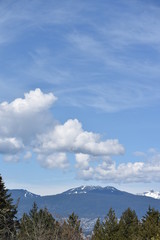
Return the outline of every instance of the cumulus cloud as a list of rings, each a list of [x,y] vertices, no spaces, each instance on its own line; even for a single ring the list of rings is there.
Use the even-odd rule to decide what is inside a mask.
[[[15,150],[19,151],[19,148],[15,142],[20,141],[25,145],[30,143],[35,138],[37,134],[45,130],[53,121],[51,118],[48,110],[55,101],[56,97],[51,93],[45,94],[39,89],[34,90],[36,91],[31,91],[25,94],[23,99],[19,97],[10,103],[6,102],[2,102],[0,105],[0,134],[3,142],[10,141],[10,144],[8,144],[8,148],[10,148],[10,145],[15,146]],[[13,142],[14,139],[14,144]]]
[[[82,169],[79,173],[79,177],[85,180],[89,180],[93,179],[94,172],[94,168],[92,167],[87,168],[89,169]]]
[[[142,154],[136,154],[141,157],[145,157],[143,161],[139,161],[131,162],[116,164],[116,162],[111,160],[110,158],[110,161],[102,161],[102,163],[97,166],[94,167],[88,166],[88,168],[79,169],[79,174],[78,172],[79,178],[81,178],[87,180],[99,180],[107,182],[123,183],[140,182],[145,182],[160,181],[160,153],[156,152],[155,150],[151,152],[150,149],[147,153],[139,152]]]
[[[102,140],[100,135],[96,133],[90,132],[84,130],[81,123],[76,119],[69,119],[64,124],[60,124],[52,116],[50,108],[56,100],[56,97],[51,93],[44,94],[39,88],[24,94],[24,98],[18,98],[10,103],[4,102],[0,104],[0,154],[5,154],[5,161],[17,161],[19,157],[18,154],[23,153],[23,159],[28,159],[32,157],[32,152],[37,153],[37,159],[42,166],[48,168],[56,168],[58,167],[63,169],[68,167],[69,163],[67,159],[67,154],[71,153],[75,155],[76,164],[76,168],[92,172],[89,163],[91,159],[94,160],[100,157],[107,159],[114,155],[119,155],[124,153],[124,148],[117,139]]]
[[[66,163],[66,158],[63,163],[55,158],[59,159],[59,155],[57,156],[58,153],[62,154],[66,153],[70,153],[75,154],[76,164],[76,168],[80,168],[84,170],[88,168],[89,170],[89,162],[91,157],[94,158],[98,156],[107,157],[111,155],[118,155],[124,153],[124,147],[116,140],[110,140],[102,141],[100,135],[95,133],[89,132],[83,130],[82,125],[77,119],[69,119],[63,124],[58,124],[51,129],[46,133],[38,135],[37,140],[37,144],[33,150],[38,154],[38,158],[42,164],[42,165],[46,167],[53,168],[58,166],[58,160],[59,162],[59,167],[63,168],[68,166]],[[56,157],[52,154],[56,152]],[[62,155],[60,155],[61,160]]]
[[[11,112],[13,113],[22,115],[23,114],[27,114],[33,112],[39,112],[46,109],[46,108],[50,108],[53,103],[56,99],[56,98],[52,93],[46,94],[42,93],[40,89],[36,89],[35,91],[30,91],[29,93],[25,93],[24,96],[25,96],[24,99],[20,98],[15,99],[12,103],[4,102],[0,104],[0,108],[1,114]]]
[[[64,169],[68,167],[69,165],[67,159],[67,155],[64,153],[52,153],[54,154],[46,155],[42,155],[44,154],[38,155],[38,159],[42,166],[48,168],[60,168]]]
[[[53,125],[53,119],[51,119],[50,115],[48,110],[51,106],[56,100],[56,97],[52,93],[44,94],[39,88],[24,94],[24,98],[18,98],[11,102],[10,103],[6,102],[2,102],[0,105],[0,152],[2,154],[10,155],[11,154],[17,154],[23,151],[27,147],[31,147],[31,143],[35,140],[37,134],[42,132],[46,130],[52,123]],[[11,157],[8,158],[11,159]]]
[[[15,138],[0,138],[0,153],[3,154],[14,154],[19,152],[23,150],[24,149],[24,145],[23,145],[22,141]]]
[[[129,182],[160,181],[160,153],[153,148],[149,149],[147,153],[141,152],[135,152],[133,157],[140,157],[140,161],[135,161],[119,164],[112,160],[112,156],[124,154],[125,149],[119,142],[117,139],[112,139],[102,140],[100,134],[95,133],[84,130],[81,123],[76,119],[69,119],[63,124],[58,123],[52,116],[50,108],[56,100],[56,97],[51,93],[45,94],[39,89],[25,93],[24,98],[18,98],[10,103],[4,102],[0,104],[0,154],[4,156],[4,160],[9,161],[18,161],[20,156],[24,159],[28,159],[32,157],[32,152],[36,155],[38,160],[42,167],[49,168],[58,168],[65,169],[69,167],[69,162],[66,155],[71,154],[75,155],[75,166],[78,172],[79,178],[87,180],[97,180],[109,182]]]
[[[89,169],[89,165],[90,157],[88,154],[84,154],[80,153],[75,155],[76,161],[76,168],[84,170],[88,170]]]
[[[53,151],[57,151],[61,152],[62,151],[66,152],[79,153],[88,154],[94,156],[118,155],[124,153],[124,147],[119,143],[117,139],[114,140],[110,139],[112,140],[101,141],[100,136],[101,135],[90,132],[84,131],[80,122],[76,119],[72,120],[71,118],[62,125],[58,125],[53,128],[53,130],[46,134],[38,136],[39,144],[40,145],[36,149],[37,152],[49,153]]]
[[[29,151],[27,151],[24,156],[25,161],[26,160],[31,158],[32,157],[32,153]]]

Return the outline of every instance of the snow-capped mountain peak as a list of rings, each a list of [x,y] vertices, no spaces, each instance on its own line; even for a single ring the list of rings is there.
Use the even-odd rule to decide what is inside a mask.
[[[160,192],[152,190],[145,192],[141,194],[137,194],[140,195],[148,197],[151,197],[156,199],[160,199]]]
[[[9,190],[9,193],[12,192],[12,195],[15,199],[16,197],[17,196],[22,199],[22,198],[27,200],[28,199],[35,199],[33,198],[42,197],[39,195],[35,194],[23,189],[12,189],[14,190]]]
[[[36,195],[26,190],[24,190],[25,192],[24,191],[24,195],[25,199],[27,197],[32,197],[36,196]]]
[[[68,195],[73,194],[84,194],[94,192],[106,192],[106,191],[114,193],[113,192],[118,189],[115,188],[110,186],[105,187],[97,186],[83,186],[85,185],[75,188],[69,189],[69,190],[64,192],[63,194],[68,194],[66,195],[70,194]]]

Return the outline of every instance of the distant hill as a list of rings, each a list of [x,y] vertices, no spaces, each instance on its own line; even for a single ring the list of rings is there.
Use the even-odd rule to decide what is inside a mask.
[[[95,223],[95,219],[99,216],[102,220],[105,217],[108,211],[112,207],[115,211],[118,218],[119,218],[124,210],[125,210],[129,207],[135,210],[140,219],[146,212],[149,206],[153,207],[156,209],[160,210],[160,200],[145,196],[135,195],[127,192],[121,191],[113,187],[107,186],[108,187],[92,186],[82,186],[76,188],[70,189],[60,194],[48,196],[41,196],[34,194],[22,189],[20,190],[9,190],[15,203],[19,198],[18,213],[18,217],[20,218],[24,212],[28,212],[32,208],[33,202],[36,202],[39,208],[47,207],[48,210],[52,213],[54,217],[61,218],[65,218],[74,211],[85,223],[89,224],[89,222]]]

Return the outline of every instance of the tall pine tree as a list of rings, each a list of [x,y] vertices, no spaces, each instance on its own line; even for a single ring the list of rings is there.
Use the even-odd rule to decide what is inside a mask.
[[[36,203],[35,204],[34,202],[33,207],[30,211],[29,214],[24,214],[21,220],[20,221],[20,228],[18,232],[18,240],[49,240],[58,239],[59,225],[46,208],[38,210]]]
[[[118,237],[118,231],[119,229],[118,224],[118,220],[116,216],[115,211],[111,208],[110,208],[108,213],[103,224],[104,234],[104,239],[107,240],[116,240],[120,239]]]
[[[152,239],[155,240],[160,239],[160,213],[159,211],[154,209],[154,208],[149,207],[147,212],[145,216],[143,218],[141,223],[140,234],[142,240],[148,240]]]
[[[67,222],[65,220],[62,226],[62,231],[61,238],[59,239],[72,240],[81,240],[83,239],[82,234],[82,230],[80,226],[80,220],[79,220],[77,215],[74,214],[74,212],[68,217]]]
[[[118,239],[121,240],[137,240],[138,238],[139,223],[138,218],[135,211],[129,208],[123,212],[119,222],[119,234]]]
[[[94,227],[92,236],[91,240],[100,240],[104,239],[104,236],[103,225],[100,220],[100,218],[98,218],[96,222]]]
[[[10,194],[8,194],[8,190],[6,188],[2,179],[1,174],[0,177],[0,239],[11,240],[17,239],[16,238],[16,229],[17,225],[16,216],[17,211],[16,207],[13,203],[13,199],[12,199]]]

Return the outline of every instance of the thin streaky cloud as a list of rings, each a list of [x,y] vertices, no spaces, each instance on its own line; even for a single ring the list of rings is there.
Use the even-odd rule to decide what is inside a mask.
[[[107,112],[114,112],[121,111],[126,109],[141,108],[154,105],[159,105],[160,93],[160,89],[155,87],[151,84],[145,85],[140,83],[126,82],[123,83],[118,81],[114,83],[102,84],[101,85],[97,84],[91,86],[87,85],[82,88],[71,88],[59,91],[57,94],[59,97],[66,93],[67,93],[67,96],[63,102],[69,105],[73,105],[78,107],[85,106],[91,106],[89,107],[100,109]],[[83,91],[83,96],[81,95]]]
[[[83,34],[73,33],[73,34],[69,36],[69,40],[73,45],[73,47],[79,51],[80,51],[80,56],[84,58],[84,57],[88,59],[88,62],[101,62],[107,72],[107,68],[112,69],[113,69],[118,72],[124,73],[131,74],[135,76],[144,76],[147,74],[145,73],[153,74],[153,77],[159,75],[160,73],[160,67],[159,63],[155,62],[154,63],[152,58],[151,60],[149,57],[145,59],[141,59],[140,57],[136,59],[132,58],[132,53],[126,55],[126,51],[125,48],[120,51],[114,49],[114,47],[111,48],[109,44],[108,43],[108,39],[109,39],[113,42],[111,38],[106,36],[107,41],[97,39],[96,36],[92,37],[93,36],[88,36],[88,34]],[[159,42],[160,40],[160,34],[159,36]],[[137,42],[133,43],[137,45]],[[115,46],[117,46],[117,43],[115,43]],[[152,44],[150,47],[153,48]],[[127,38],[125,41],[127,42]]]
[[[76,88],[87,89],[87,92],[82,90],[75,99],[75,94],[68,96],[61,96],[62,101],[72,105],[73,101],[75,106],[89,106],[110,112],[126,109],[146,106],[154,103],[158,98],[159,90],[159,86],[156,85],[155,89],[148,90],[139,88],[139,78],[154,79],[160,76],[160,66],[158,61],[156,62],[148,55],[145,59],[138,56],[136,59],[132,57],[133,51],[143,44],[151,51],[153,48],[158,47],[158,43],[160,39],[158,28],[160,18],[158,17],[158,9],[149,4],[145,4],[145,11],[142,12],[144,6],[137,2],[136,4],[124,2],[130,13],[119,13],[118,18],[114,18],[114,6],[111,12],[106,15],[106,19],[111,21],[106,21],[103,26],[99,24],[100,20],[93,24],[94,17],[89,15],[95,11],[96,6],[93,4],[88,16],[84,10],[89,3],[79,3],[73,12],[70,7],[73,3],[72,1],[64,6],[56,1],[53,3],[47,2],[46,6],[38,1],[33,2],[29,7],[26,1],[19,1],[15,4],[11,4],[10,11],[6,11],[5,3],[1,5],[1,12],[3,17],[0,23],[1,36],[9,39],[8,32],[12,35],[15,40],[21,34],[26,33],[30,30],[39,29],[39,31],[46,31],[45,26],[49,24],[51,26],[61,26],[63,29],[68,23],[71,27],[69,31],[65,30],[63,36],[64,46],[62,51],[55,54],[53,49],[36,48],[30,50],[28,54],[31,61],[25,63],[25,67],[20,67],[18,79],[24,75],[27,82],[27,77],[37,84],[43,82],[48,83],[48,85],[55,87],[55,91],[59,92],[59,87],[62,83],[65,92],[68,86],[71,88],[71,92],[74,92]],[[127,86],[134,80],[136,90],[126,88],[125,92],[122,86],[120,89],[120,94],[118,94],[115,86],[111,87],[107,84],[112,81],[107,77],[103,81],[105,91],[104,95],[102,89],[96,91],[97,86],[92,78],[92,68],[98,72],[101,71],[93,66],[99,64],[104,75],[113,71],[117,74],[123,75]],[[75,61],[78,66],[86,65],[87,72],[75,69]],[[10,66],[14,69],[20,65],[21,59],[15,61],[13,64],[9,62]],[[138,18],[135,18],[135,11],[131,6],[133,5],[140,9]],[[86,30],[81,27],[85,22],[87,26]],[[40,11],[33,11],[43,6],[45,7]],[[136,98],[133,100],[132,91],[136,94]],[[93,97],[97,98],[97,102],[93,101]],[[50,10],[46,10],[51,3]],[[102,85],[100,80],[98,79],[99,85]],[[113,99],[109,96],[113,94]],[[149,99],[152,94],[153,99]],[[128,21],[124,21],[127,17]],[[132,79],[128,78],[132,75]],[[80,22],[83,18],[83,23]],[[117,83],[118,88],[120,83]],[[94,86],[94,89],[89,86]]]
[[[18,1],[13,2],[9,1],[5,1],[0,4],[0,12],[1,16],[0,23],[0,30],[1,36],[0,43],[6,43],[14,41],[18,38],[25,32],[35,29],[40,28],[38,29],[44,30],[46,25],[63,25],[72,24],[78,21],[78,17],[80,13],[84,8],[84,4],[76,4],[72,1],[69,3],[64,3],[62,4],[58,1],[46,1],[45,4],[41,1],[33,1],[28,4],[28,2],[24,0]],[[71,5],[75,4],[74,5],[74,11],[72,11]]]

